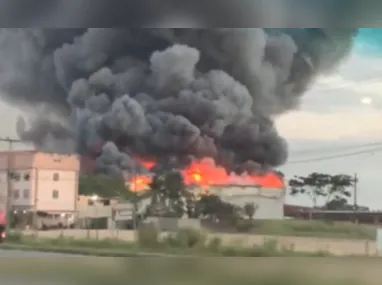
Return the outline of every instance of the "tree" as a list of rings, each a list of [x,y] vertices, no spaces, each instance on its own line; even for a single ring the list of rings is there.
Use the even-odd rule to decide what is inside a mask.
[[[326,205],[333,200],[339,201],[341,199],[346,199],[351,196],[350,192],[348,188],[353,185],[353,180],[351,176],[342,174],[336,175],[332,175],[320,173],[312,173],[305,177],[301,176],[296,176],[288,182],[291,189],[291,195],[304,195],[308,196],[311,200],[313,204],[313,208],[317,208],[319,199],[324,197],[325,201],[325,205]],[[310,213],[310,220],[312,217],[312,210]]]
[[[219,197],[215,195],[203,195],[199,200],[197,203],[197,212],[202,216],[208,216],[213,218],[213,217],[217,218],[219,211],[220,213],[223,207],[223,203]]]
[[[325,208],[329,210],[352,210],[353,207],[347,203],[347,199],[343,198],[339,198],[337,199],[333,199],[327,203],[326,202]]]
[[[159,204],[157,203],[163,202],[163,204],[166,197],[166,196],[164,184],[164,176],[162,175],[155,175],[151,181],[151,182],[149,185],[150,190],[152,199],[151,200],[151,204],[154,205]]]
[[[241,208],[230,203],[223,201],[219,196],[215,195],[207,195],[201,197],[197,204],[198,213],[202,216],[208,217],[213,220],[224,221],[234,222],[240,215],[242,211]]]
[[[325,206],[327,207],[329,203],[333,202],[337,204],[337,206],[343,204],[341,205],[346,205],[347,203],[347,199],[351,197],[351,192],[349,189],[354,183],[354,179],[350,176],[348,175],[340,174],[338,175],[334,175],[330,176],[330,182],[327,189]]]
[[[132,194],[126,186],[124,179],[115,179],[103,174],[89,174],[87,175],[82,175],[79,180],[79,194],[89,196],[94,194],[107,199],[114,198],[119,198],[123,197],[124,199],[128,199]]]
[[[177,171],[171,171],[165,175],[164,181],[164,185],[166,193],[166,197],[168,198],[169,202],[169,207],[172,212],[178,217],[184,216],[185,209],[186,188],[183,177],[181,173]]]
[[[154,176],[150,185],[151,195],[151,201],[150,205],[148,209],[148,215],[171,216],[179,217],[183,216],[186,211],[186,202],[189,194],[186,188],[183,177],[180,172],[174,171],[162,174],[158,174]]]
[[[253,220],[253,218],[258,208],[258,204],[257,206],[256,204],[252,202],[249,202],[244,205],[244,211],[246,215],[247,215],[250,220]]]

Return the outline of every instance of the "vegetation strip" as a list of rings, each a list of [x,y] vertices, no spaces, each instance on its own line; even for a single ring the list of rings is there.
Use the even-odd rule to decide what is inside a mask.
[[[43,252],[52,253],[58,253],[75,255],[86,256],[111,257],[134,257],[138,256],[153,257],[179,257],[179,255],[160,253],[140,252],[126,251],[126,249],[122,250],[105,249],[89,248],[63,247],[41,246],[36,246],[20,244],[10,243],[5,243],[0,246],[0,249],[8,250],[29,251]],[[189,257],[187,256],[180,256],[183,257]]]
[[[130,243],[118,240],[111,240],[73,239],[62,237],[54,239],[39,238],[13,233],[8,236],[8,242],[0,246],[3,249],[39,251],[86,255],[103,256],[128,257],[135,256],[175,256],[179,257],[204,256],[229,256],[256,257],[279,256],[328,256],[329,254],[322,252],[304,253],[286,249],[280,250],[276,242],[271,240],[267,241],[262,245],[252,247],[234,246],[223,246],[219,238],[207,240],[205,235],[199,231],[190,229],[185,229],[168,236],[160,241],[158,232],[153,227],[144,227],[138,231],[138,243]]]

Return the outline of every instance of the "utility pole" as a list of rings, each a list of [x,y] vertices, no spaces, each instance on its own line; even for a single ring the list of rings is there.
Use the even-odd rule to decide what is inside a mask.
[[[13,143],[18,143],[23,142],[19,139],[14,139],[7,137],[5,138],[0,138],[0,142],[7,142],[8,144],[7,162],[6,179],[7,180],[6,203],[5,207],[6,209],[6,214],[7,226],[6,224],[7,231],[10,227],[10,218],[12,214],[12,185],[11,180],[12,170],[11,166],[12,162],[11,158],[12,156],[11,152],[13,149]]]
[[[137,184],[136,186],[137,180],[136,182],[137,176],[137,172],[136,167],[134,164],[133,181],[133,217],[133,230],[136,231],[137,231],[137,196],[136,198],[137,192],[136,194],[137,188]]]
[[[356,224],[357,222],[357,220],[356,215],[358,211],[357,195],[358,189],[358,178],[357,173],[354,174],[353,187],[353,195],[354,201],[353,208],[355,219]]]

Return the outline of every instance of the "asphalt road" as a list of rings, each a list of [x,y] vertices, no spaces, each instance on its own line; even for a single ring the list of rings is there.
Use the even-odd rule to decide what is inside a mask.
[[[82,257],[78,255],[73,255],[54,253],[33,252],[29,251],[7,250],[0,249],[0,261],[4,261],[3,257],[4,258],[29,258],[64,257]],[[64,282],[56,281],[53,284],[52,281],[42,281],[44,280],[35,281],[30,279],[24,275],[23,277],[17,276],[0,276],[0,284],[3,285],[61,285],[66,285]],[[37,259],[33,261],[39,262],[39,260]]]
[[[35,258],[50,257],[82,257],[79,255],[74,255],[55,253],[46,253],[40,252],[26,251],[10,250],[6,250],[0,249],[0,258],[26,258],[31,257]]]

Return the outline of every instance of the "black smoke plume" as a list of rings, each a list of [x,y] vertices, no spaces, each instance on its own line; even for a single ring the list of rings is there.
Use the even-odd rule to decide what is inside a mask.
[[[191,158],[212,157],[218,163],[231,170],[242,169],[244,164],[250,168],[268,168],[280,166],[287,161],[287,144],[274,127],[273,117],[298,107],[299,100],[318,74],[332,70],[349,52],[356,30],[320,29],[113,29],[91,28],[87,29],[0,29],[0,86],[4,100],[30,109],[40,105],[38,112],[34,112],[27,122],[22,118],[18,123],[18,133],[22,139],[34,142],[38,148],[59,151],[76,151],[81,154],[96,158],[99,169],[111,174],[119,175],[122,171],[131,172],[137,165],[134,155],[165,162],[183,162]]]

